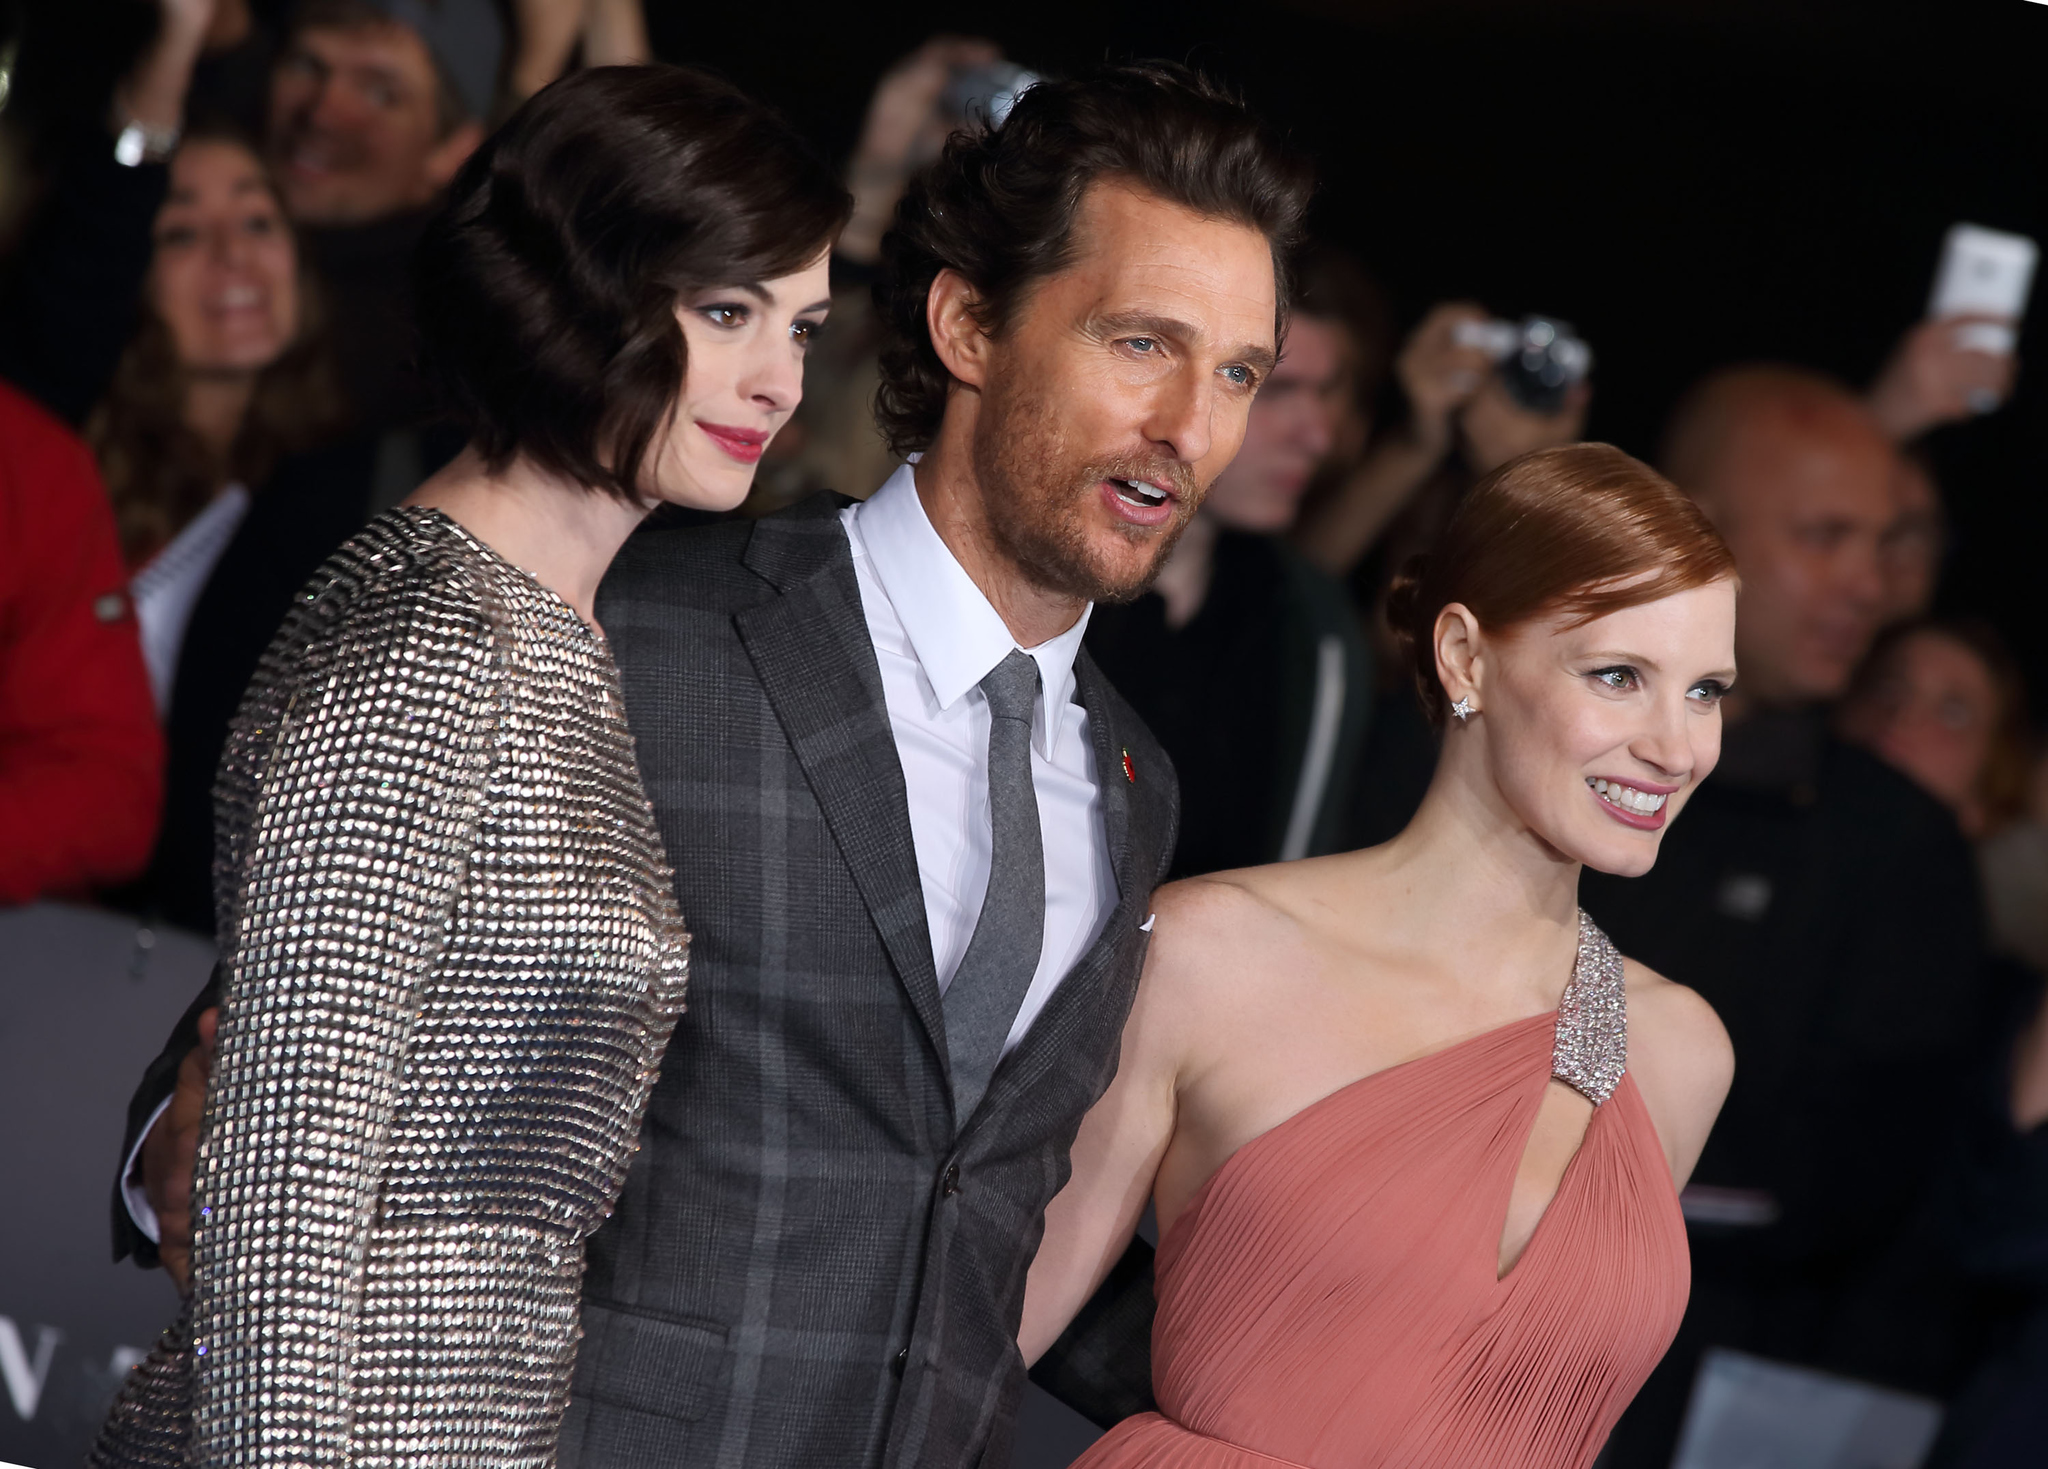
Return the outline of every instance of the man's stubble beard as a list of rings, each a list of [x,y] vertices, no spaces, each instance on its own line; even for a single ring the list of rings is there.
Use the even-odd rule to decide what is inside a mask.
[[[1055,402],[1046,394],[1010,389],[997,376],[986,385],[974,432],[973,457],[989,535],[996,548],[1044,592],[1111,604],[1133,601],[1149,588],[1197,509],[1206,487],[1198,485],[1186,464],[1169,459],[1087,458],[1073,448]],[[1084,517],[1103,478],[1164,478],[1176,486],[1175,517],[1161,532],[1120,524],[1114,530],[1132,544],[1154,543],[1154,552],[1139,576],[1124,575],[1096,563]]]

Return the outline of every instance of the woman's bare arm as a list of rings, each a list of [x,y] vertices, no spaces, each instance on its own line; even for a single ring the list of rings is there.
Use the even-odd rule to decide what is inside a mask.
[[[1628,961],[1629,1065],[1666,1152],[1676,1186],[1682,1190],[1698,1160],[1732,1081],[1735,1059],[1727,1033],[1711,1006],[1693,990],[1665,979],[1633,961]]]
[[[1019,1342],[1027,1366],[1044,1353],[1100,1285],[1132,1239],[1174,1130],[1186,1008],[1173,1002],[1182,950],[1191,947],[1191,935],[1176,929],[1174,888],[1167,888],[1156,898],[1154,934],[1131,1015],[1124,1030],[1119,1068],[1111,1085],[1084,1120],[1073,1148],[1070,1181],[1047,1208],[1045,1234],[1029,1274]]]

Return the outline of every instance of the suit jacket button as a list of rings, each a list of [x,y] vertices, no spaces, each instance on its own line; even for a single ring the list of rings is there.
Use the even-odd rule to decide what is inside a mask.
[[[942,1191],[945,1196],[951,1197],[959,1194],[959,1169],[957,1164],[950,1164],[946,1169],[942,1178]]]
[[[899,1350],[891,1362],[890,1369],[893,1375],[899,1378],[903,1376],[907,1366],[908,1358],[908,1347]]]

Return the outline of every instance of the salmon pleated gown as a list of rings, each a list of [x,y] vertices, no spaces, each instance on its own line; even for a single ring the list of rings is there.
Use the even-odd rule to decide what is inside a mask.
[[[1318,1101],[1239,1149],[1199,1190],[1160,1245],[1152,1363],[1159,1412],[1129,1419],[1100,1441],[1074,1469],[1585,1469],[1673,1337],[1690,1290],[1686,1236],[1669,1167],[1642,1099],[1626,1072],[1626,1020],[1619,955],[1583,914],[1578,961],[1560,1007],[1365,1077]],[[1586,1135],[1523,1253],[1504,1278],[1497,1271],[1509,1197],[1538,1109],[1553,1075],[1596,1103]]]

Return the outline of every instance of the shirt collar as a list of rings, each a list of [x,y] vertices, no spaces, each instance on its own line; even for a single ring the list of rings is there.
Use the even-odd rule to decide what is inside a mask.
[[[953,706],[1019,645],[1000,616],[933,527],[917,494],[912,465],[905,464],[869,499],[854,509],[854,520],[865,552],[942,710]],[[1071,699],[1075,684],[1074,666],[1092,611],[1091,603],[1068,631],[1026,651],[1040,666],[1040,690],[1034,718],[1034,741],[1042,758],[1051,759],[1065,721],[1057,715]]]

